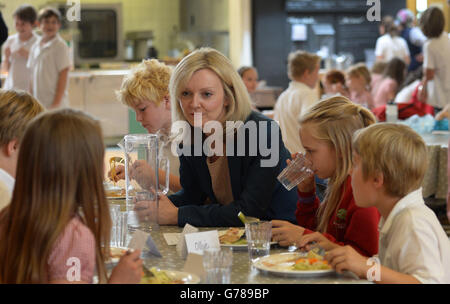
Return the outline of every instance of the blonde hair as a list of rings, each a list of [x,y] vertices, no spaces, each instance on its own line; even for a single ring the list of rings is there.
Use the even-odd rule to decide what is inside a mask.
[[[351,146],[353,133],[357,130],[372,124],[376,121],[375,116],[367,109],[359,105],[352,103],[348,98],[341,96],[335,96],[321,101],[313,106],[300,118],[299,123],[303,126],[307,124],[311,126],[314,130],[313,135],[319,140],[324,140],[332,147],[334,147],[336,154],[336,170],[333,176],[330,177],[323,204],[319,207],[318,216],[318,231],[323,232],[327,231],[328,222],[333,212],[335,212],[340,203],[345,183],[351,168],[351,161],[352,153]]]
[[[164,64],[155,59],[144,60],[138,65],[132,69],[131,73],[124,77],[120,90],[116,91],[116,95],[119,101],[128,106],[132,107],[136,107],[141,101],[146,100],[152,102],[157,106],[159,106],[164,97],[169,94],[168,87],[172,69]]]
[[[224,121],[245,121],[252,111],[250,98],[247,90],[240,76],[234,68],[230,60],[220,52],[214,49],[205,47],[194,51],[183,59],[175,68],[171,77],[169,87],[171,99],[172,117],[172,122],[180,121],[187,121],[183,113],[180,105],[178,101],[187,83],[195,72],[202,69],[208,69],[214,72],[220,78],[224,91],[224,98],[228,100],[228,105],[225,110]]]
[[[356,132],[353,139],[353,149],[361,158],[362,167],[364,180],[379,173],[383,174],[384,188],[387,194],[394,197],[403,197],[420,187],[427,168],[427,151],[426,146],[421,136],[405,125],[390,123],[379,123]]]
[[[305,51],[296,51],[288,54],[288,77],[292,80],[299,78],[303,75],[306,70],[311,71],[315,70],[321,59],[319,56]]]
[[[104,281],[106,274],[104,263],[109,252],[111,221],[103,186],[103,167],[104,147],[100,124],[82,112],[70,109],[62,109],[41,114],[30,123],[24,136],[22,143],[26,148],[20,148],[15,186],[11,202],[0,214],[0,283],[47,283],[48,259],[56,241],[72,218],[77,214],[95,236],[95,246],[96,264],[100,282]]]
[[[364,63],[359,63],[350,67],[346,72],[348,76],[353,77],[357,77],[362,78],[365,80],[366,84],[366,86],[370,87],[371,81],[371,76],[370,72],[367,67]]]
[[[25,91],[21,90],[6,90],[0,89],[0,146],[6,145],[13,140],[16,139],[20,142],[21,138],[22,138],[28,122],[40,113],[44,111],[43,107],[35,98]]]

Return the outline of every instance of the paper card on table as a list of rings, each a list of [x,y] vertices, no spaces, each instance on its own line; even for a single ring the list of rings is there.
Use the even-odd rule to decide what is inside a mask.
[[[187,234],[185,235],[187,250],[188,253],[194,253],[198,254],[203,255],[203,250],[210,248],[220,248],[220,244],[217,230],[212,230],[214,231],[209,231],[194,233]]]
[[[181,234],[182,233],[164,233],[163,235],[166,241],[166,242],[169,246],[173,245],[177,245],[179,241]]]
[[[146,243],[146,244],[149,250],[149,253],[153,255],[154,256],[158,257],[162,257],[162,256],[158,249],[156,244],[152,238],[149,234]]]
[[[198,232],[198,228],[195,227],[189,224],[186,224],[179,238],[178,244],[177,244],[176,248],[178,253],[182,258],[186,258],[187,254],[187,249],[186,245],[185,236],[186,234],[191,233]]]
[[[193,253],[189,253],[186,261],[183,268],[183,271],[189,273],[193,273],[197,275],[201,278],[202,281],[204,281],[205,275],[205,271],[203,265],[203,259],[202,255],[197,254]]]

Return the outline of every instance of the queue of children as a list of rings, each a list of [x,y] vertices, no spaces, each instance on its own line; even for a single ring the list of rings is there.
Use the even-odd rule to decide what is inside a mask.
[[[68,99],[68,77],[71,64],[67,43],[59,36],[62,19],[60,12],[54,8],[48,7],[44,8],[37,13],[33,6],[25,4],[17,8],[13,14],[14,22],[17,33],[10,36],[3,46],[2,61],[2,69],[8,73],[3,89],[21,89],[30,92],[47,109],[65,107],[69,106]],[[37,25],[43,35],[37,36],[33,30]]]

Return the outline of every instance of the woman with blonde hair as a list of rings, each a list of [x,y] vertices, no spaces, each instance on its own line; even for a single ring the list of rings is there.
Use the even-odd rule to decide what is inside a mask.
[[[365,256],[372,256],[378,252],[378,230],[379,212],[374,208],[360,208],[355,205],[352,190],[350,172],[352,165],[352,136],[355,131],[375,123],[375,118],[369,110],[359,105],[353,103],[345,97],[338,96],[323,100],[314,106],[300,118],[300,135],[306,151],[306,158],[312,162],[314,173],[320,178],[329,180],[324,200],[321,205],[317,197],[313,177],[297,185],[299,198],[296,212],[297,222],[299,226],[280,221],[273,221],[273,239],[284,246],[293,245],[300,247],[309,247],[309,243],[316,242],[326,250],[332,249],[338,246],[350,245]]]
[[[168,197],[162,195],[159,204],[159,223],[183,226],[187,223],[197,226],[243,226],[237,215],[239,212],[262,219],[282,219],[294,222],[296,195],[294,191],[288,191],[276,181],[276,177],[283,168],[289,155],[283,144],[278,126],[273,120],[251,110],[250,98],[243,82],[228,58],[216,50],[209,48],[202,48],[191,53],[178,64],[171,77],[170,88],[173,123],[183,127],[182,142],[179,146],[180,160],[180,181],[183,189]],[[136,208],[142,208],[155,202],[139,202]],[[265,144],[269,151],[262,149]]]
[[[104,262],[109,258],[109,250],[111,223],[108,203],[105,197],[103,185],[103,167],[104,147],[100,124],[82,112],[67,109],[42,114],[31,122],[24,136],[19,155],[15,187],[10,205],[0,213],[0,283],[92,283],[95,267],[101,283],[108,280]],[[138,283],[141,277],[142,261],[139,257],[140,251],[123,256],[109,278],[109,283]]]

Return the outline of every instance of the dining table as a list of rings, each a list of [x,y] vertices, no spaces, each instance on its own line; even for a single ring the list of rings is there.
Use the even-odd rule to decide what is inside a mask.
[[[313,276],[301,275],[301,273],[296,277],[289,277],[262,272],[254,267],[251,261],[246,247],[233,248],[233,262],[232,262],[230,283],[233,284],[369,284],[373,283],[364,279],[359,279],[355,274],[348,272],[341,274],[334,272],[319,276]],[[153,267],[163,270],[176,271],[183,271],[186,265],[186,256],[182,256],[177,250],[175,245],[169,245],[164,236],[166,234],[182,233],[183,227],[164,225],[160,225],[158,229],[150,231],[134,227],[128,227],[127,242],[128,244],[136,230],[141,230],[149,234],[158,251],[161,254],[161,258],[151,253],[146,246],[143,250],[141,256],[144,266],[149,269]],[[288,252],[288,248],[273,244],[269,254],[274,254]],[[214,230],[220,231],[228,229],[228,227],[197,227],[199,232]],[[125,200],[120,201],[114,200],[109,203],[125,205]],[[199,283],[205,283],[202,277]]]

